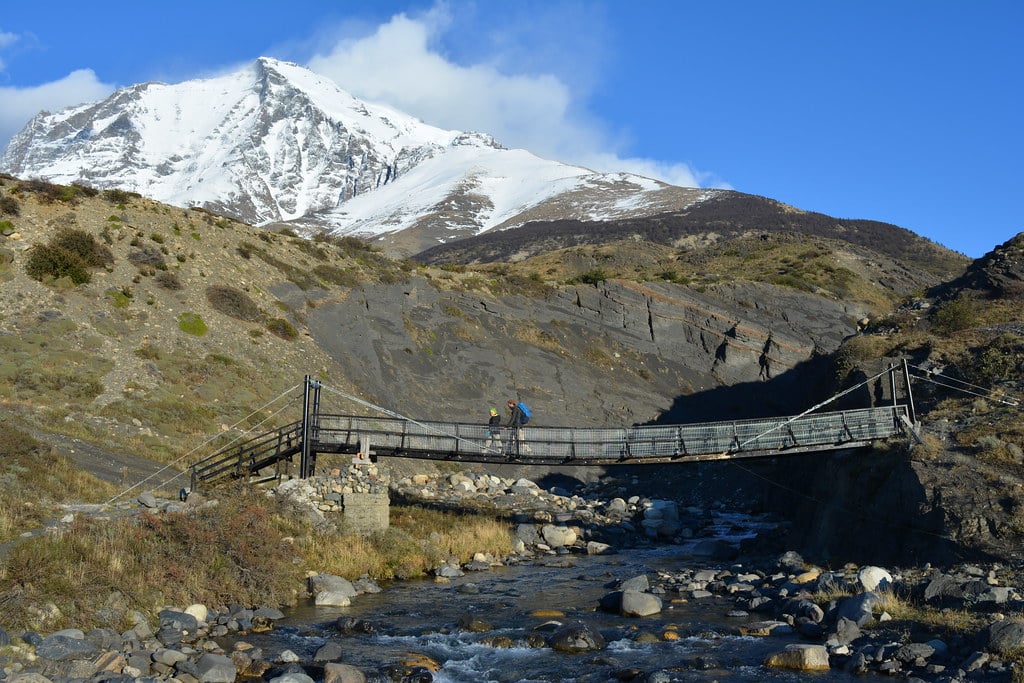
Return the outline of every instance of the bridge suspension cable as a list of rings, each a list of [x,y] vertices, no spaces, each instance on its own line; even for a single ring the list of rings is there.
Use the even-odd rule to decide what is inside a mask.
[[[918,379],[959,392],[987,399],[1010,406],[1017,407],[1021,405],[1020,401],[1012,397],[1001,397],[994,394],[992,390],[978,385],[915,365],[907,365],[925,374],[921,375],[913,374],[913,378]],[[936,377],[942,378],[940,382]]]
[[[455,439],[457,441],[468,444],[473,444],[473,441],[453,433],[440,429],[435,426],[424,423],[403,415],[391,410],[374,404],[337,389],[321,384],[322,387],[332,393],[336,394],[363,406],[381,413],[390,417],[406,421],[416,425],[430,432]],[[496,454],[501,454],[501,450],[488,446],[482,446],[475,444],[477,448],[481,448],[486,451]]]
[[[108,505],[150,480],[164,472],[202,448],[206,446],[218,438],[221,434],[215,434],[197,445],[173,461],[117,494],[104,503]],[[266,409],[300,387],[300,384],[296,384],[238,421],[227,429],[236,429],[255,415]],[[292,405],[285,404],[259,422],[237,435],[223,447],[229,446],[234,443],[278,414]],[[162,486],[182,474],[178,472],[173,476],[163,481]]]
[[[893,372],[893,368],[887,368],[855,385],[846,389],[815,405],[801,413],[762,432],[751,437],[746,440],[731,447],[720,455],[726,457],[733,453],[740,451],[748,445],[760,439],[766,435],[785,427],[847,394],[852,392],[870,383],[883,375]]]

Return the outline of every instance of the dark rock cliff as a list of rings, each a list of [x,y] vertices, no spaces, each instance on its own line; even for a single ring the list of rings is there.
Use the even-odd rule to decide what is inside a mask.
[[[616,280],[551,290],[544,297],[510,296],[499,298],[480,293],[439,289],[423,278],[406,283],[368,286],[341,298],[316,300],[308,312],[307,328],[317,344],[351,371],[354,392],[387,408],[421,418],[478,421],[489,406],[517,395],[532,405],[538,425],[620,426],[669,418],[690,421],[785,413],[812,405],[826,369],[814,360],[836,349],[843,338],[854,332],[861,310],[790,289],[749,283],[721,285],[704,293],[670,283],[644,284]],[[728,386],[742,386],[744,395],[705,404],[681,399]],[[284,300],[312,295],[284,287],[274,293]]]

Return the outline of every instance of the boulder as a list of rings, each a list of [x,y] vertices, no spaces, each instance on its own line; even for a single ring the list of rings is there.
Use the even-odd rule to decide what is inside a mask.
[[[872,619],[874,608],[881,603],[881,598],[876,593],[870,592],[865,592],[846,599],[839,603],[836,613],[836,618],[846,618],[854,622],[857,626],[862,627]]]
[[[892,586],[893,579],[890,573],[884,569],[876,566],[864,566],[858,573],[858,581],[865,591],[869,591],[884,590]]]
[[[48,660],[61,662],[65,661],[90,659],[98,654],[98,649],[94,644],[82,637],[74,637],[57,633],[43,638],[41,642],[36,646],[36,655]]]
[[[1024,646],[1024,623],[1012,620],[1005,620],[992,623],[985,629],[982,635],[986,650],[1003,654]]]
[[[356,667],[350,665],[332,662],[325,665],[323,675],[323,683],[366,683],[367,679],[364,673]]]
[[[621,607],[621,615],[629,617],[638,617],[649,616],[661,612],[662,608],[662,603],[661,599],[654,595],[633,590],[627,590],[622,592]]]
[[[803,644],[791,644],[786,646],[783,651],[770,655],[764,662],[765,666],[803,671],[821,671],[830,669],[828,652],[825,647],[819,645]]]
[[[548,646],[557,651],[571,653],[603,650],[607,644],[604,638],[596,629],[582,623],[574,623],[562,627],[548,638]]]
[[[549,524],[542,526],[541,533],[545,541],[550,547],[555,548],[570,546],[576,542],[577,538],[577,533],[568,527]]]
[[[238,671],[233,661],[227,656],[205,652],[196,662],[195,669],[201,683],[234,683]]]

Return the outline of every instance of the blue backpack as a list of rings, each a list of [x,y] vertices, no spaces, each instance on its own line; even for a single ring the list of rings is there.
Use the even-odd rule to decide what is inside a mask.
[[[532,414],[528,406],[524,402],[519,402],[517,405],[522,414],[521,424],[526,424],[531,420]]]

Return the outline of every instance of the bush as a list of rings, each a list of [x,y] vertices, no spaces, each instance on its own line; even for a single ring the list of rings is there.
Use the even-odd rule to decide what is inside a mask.
[[[66,278],[76,285],[88,283],[91,279],[89,269],[79,256],[64,249],[47,244],[39,244],[32,247],[28,252],[25,269],[29,277],[41,282]]]
[[[85,231],[77,229],[61,229],[51,241],[51,245],[75,254],[80,258],[87,267],[98,268],[112,264],[114,260],[113,255],[109,248],[97,240],[95,236]]]
[[[158,269],[163,271],[166,267],[163,253],[156,247],[148,246],[141,249],[132,251],[128,255],[128,260],[139,269],[145,271]]]
[[[269,321],[266,326],[270,332],[283,339],[290,341],[298,338],[298,331],[290,322],[282,318],[276,318]]]
[[[15,196],[4,194],[0,196],[0,214],[5,214],[15,216],[19,215],[20,211],[20,204]]]
[[[142,198],[139,193],[125,191],[118,189],[107,189],[102,192],[102,198],[113,204],[120,205],[126,205],[134,198]]]
[[[934,314],[933,321],[936,331],[942,334],[950,334],[973,327],[978,323],[978,308],[976,300],[965,293],[961,293],[957,298],[947,301],[938,308]]]
[[[213,308],[219,312],[230,317],[247,322],[260,322],[263,318],[263,314],[256,303],[244,292],[229,286],[215,285],[207,288],[206,293],[207,299]]]
[[[155,278],[155,283],[162,288],[173,291],[178,291],[183,289],[183,285],[176,273],[169,271],[160,271]]]

